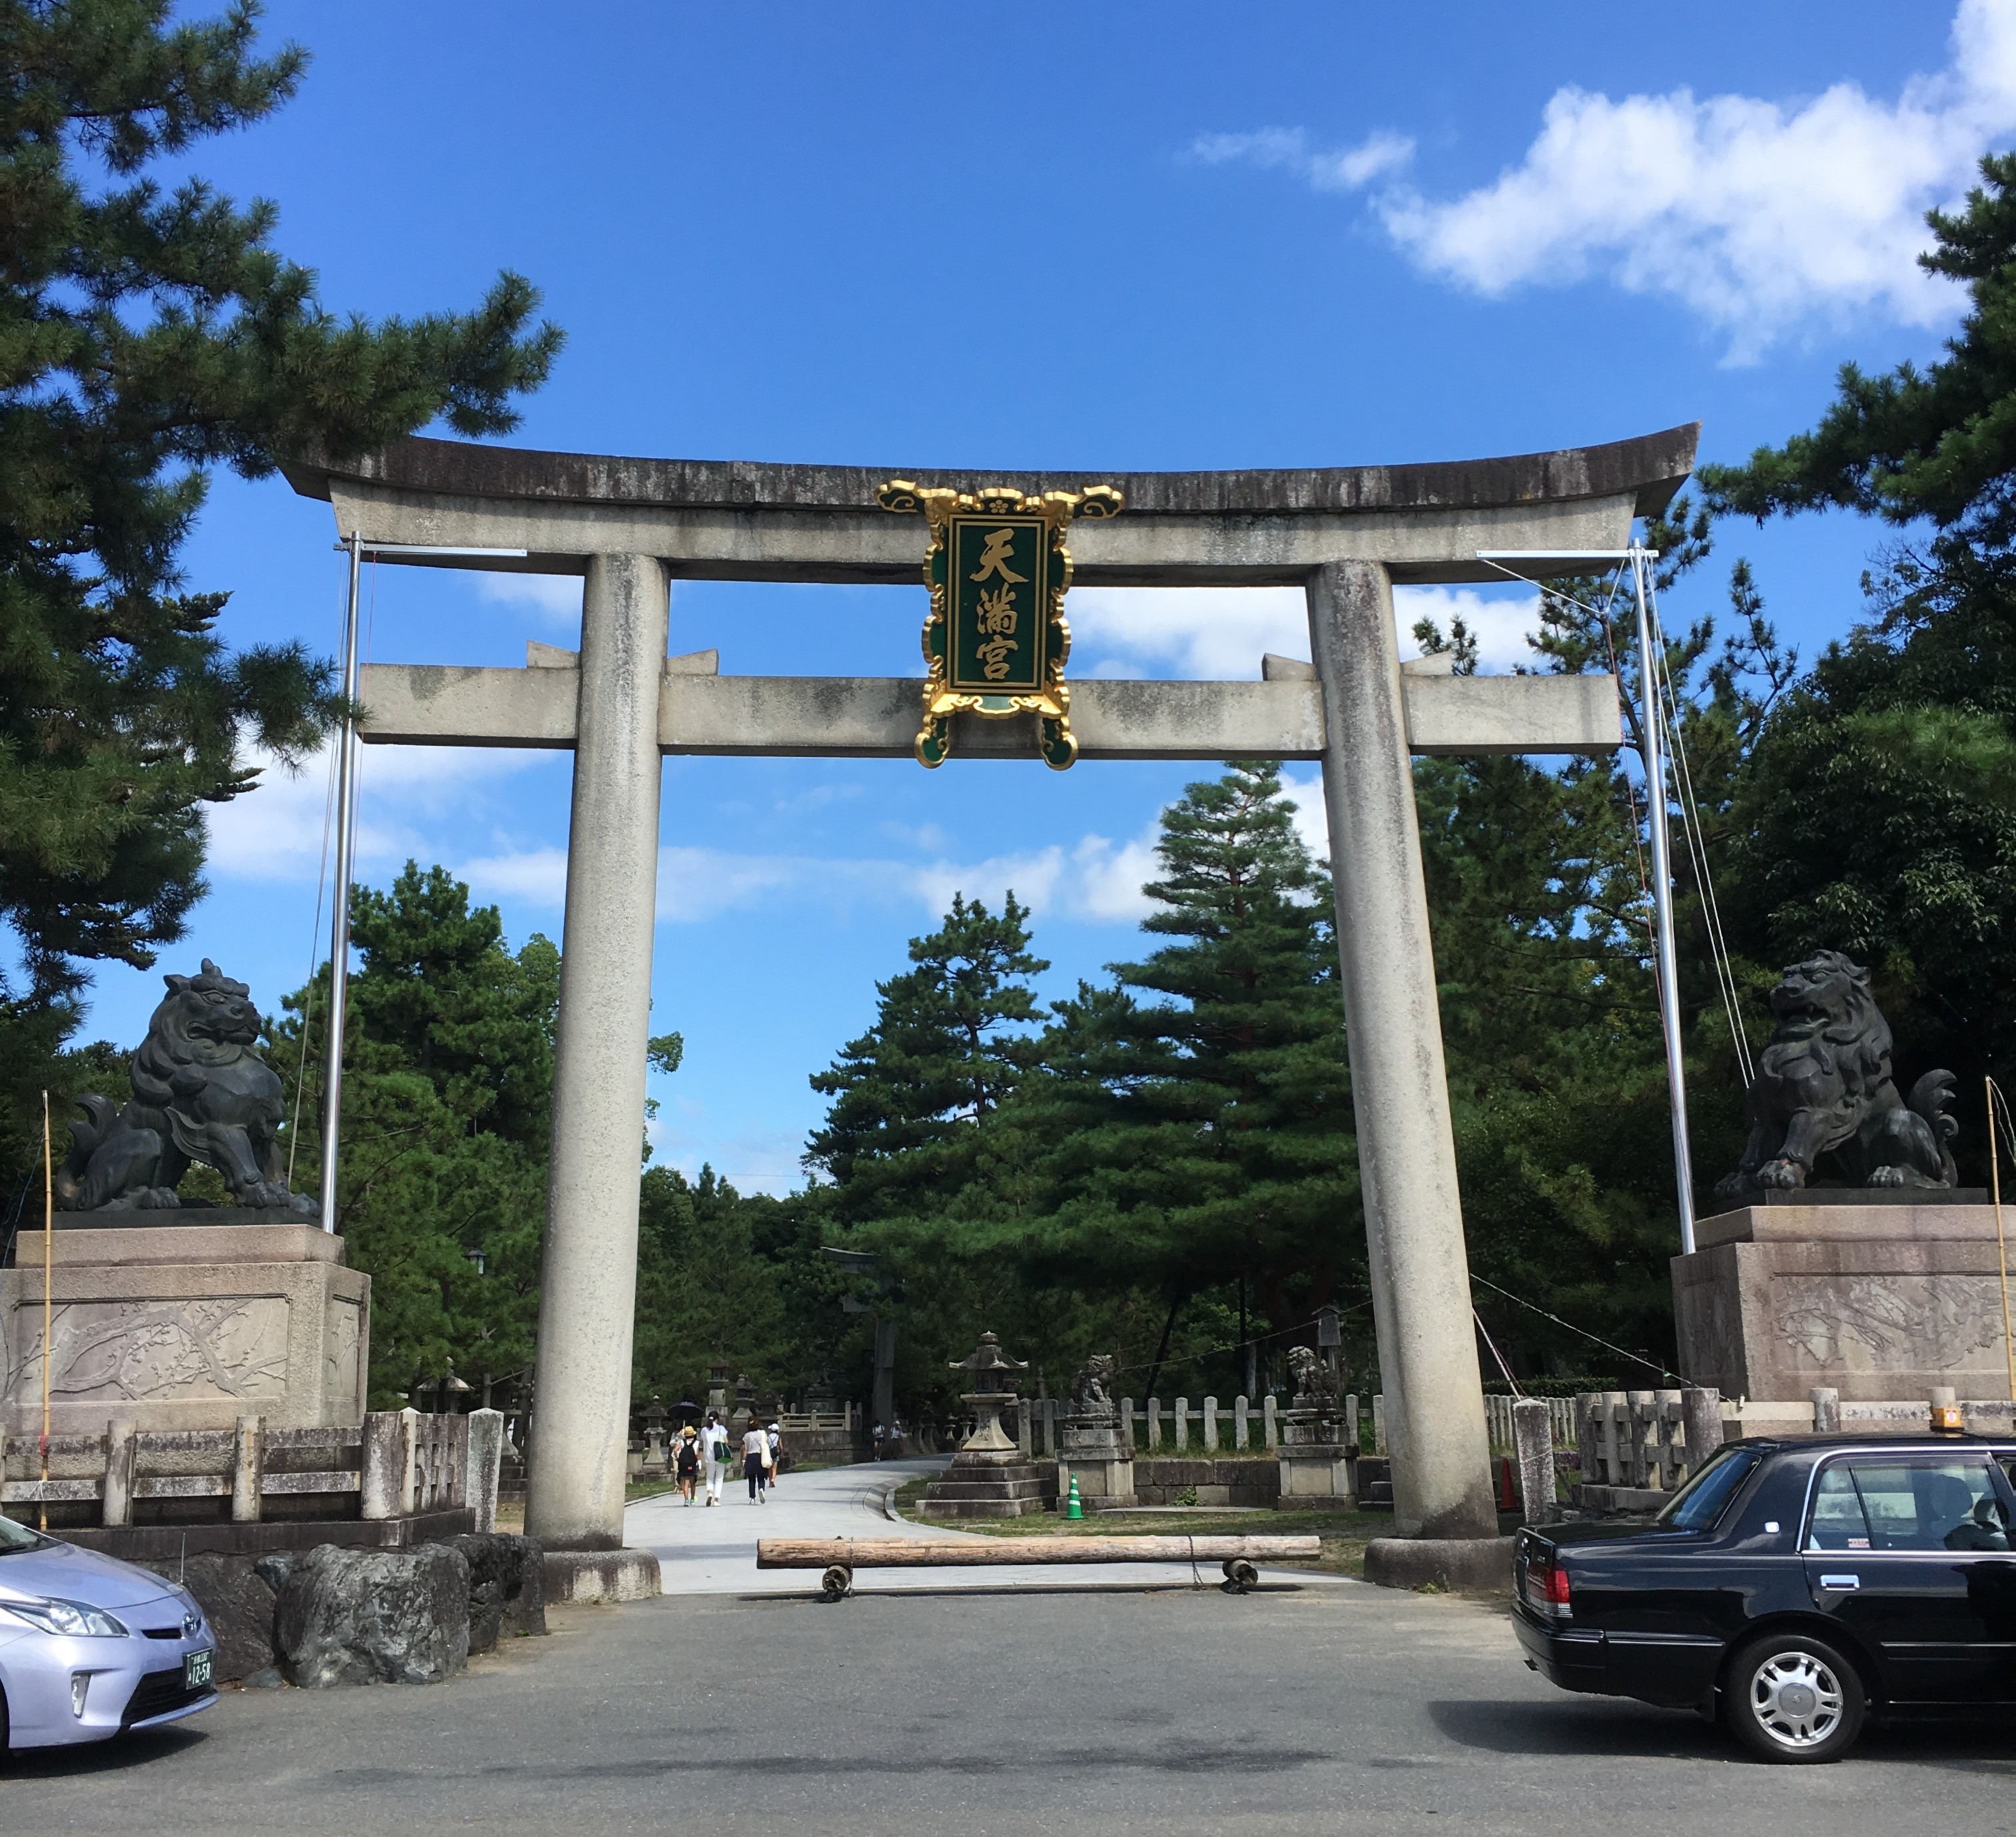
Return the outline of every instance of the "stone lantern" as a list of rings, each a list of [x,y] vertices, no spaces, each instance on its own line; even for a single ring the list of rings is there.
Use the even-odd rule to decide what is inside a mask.
[[[1045,1510],[1054,1481],[1040,1465],[1028,1459],[1002,1425],[1001,1415],[1016,1400],[1015,1381],[1028,1366],[1006,1355],[994,1333],[985,1332],[974,1353],[950,1368],[968,1373],[974,1388],[960,1397],[974,1413],[975,1425],[945,1475],[926,1489],[925,1506],[933,1514],[952,1517],[1013,1517]]]

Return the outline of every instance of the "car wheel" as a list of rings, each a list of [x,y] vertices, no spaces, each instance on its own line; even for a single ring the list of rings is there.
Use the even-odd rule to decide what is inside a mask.
[[[1732,1733],[1755,1754],[1769,1761],[1819,1763],[1834,1760],[1846,1752],[1859,1736],[1865,1717],[1866,1700],[1859,1676],[1852,1663],[1830,1644],[1808,1634],[1794,1631],[1762,1637],[1742,1647],[1733,1660],[1723,1693],[1723,1712]]]

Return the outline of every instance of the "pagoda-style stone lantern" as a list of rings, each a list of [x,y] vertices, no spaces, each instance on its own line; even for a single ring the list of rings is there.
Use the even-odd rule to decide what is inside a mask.
[[[969,1373],[974,1388],[960,1397],[974,1413],[975,1425],[945,1475],[927,1489],[924,1502],[927,1513],[949,1517],[1013,1517],[1043,1510],[1053,1497],[1054,1476],[1021,1453],[1014,1438],[1003,1429],[1000,1416],[1016,1400],[1015,1380],[1028,1366],[1006,1355],[993,1333],[984,1332],[975,1352],[950,1368]]]

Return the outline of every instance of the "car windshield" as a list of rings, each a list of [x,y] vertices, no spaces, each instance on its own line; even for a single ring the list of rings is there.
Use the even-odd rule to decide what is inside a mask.
[[[1662,1526],[1687,1530],[1712,1529],[1738,1490],[1762,1458],[1755,1450],[1727,1448],[1719,1451],[1694,1474],[1658,1514],[1654,1522]]]
[[[0,1555],[38,1548],[47,1540],[28,1527],[0,1514]]]

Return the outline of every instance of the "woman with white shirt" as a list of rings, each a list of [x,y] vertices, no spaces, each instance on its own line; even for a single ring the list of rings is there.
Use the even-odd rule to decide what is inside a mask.
[[[769,1445],[767,1431],[753,1418],[743,1438],[744,1477],[747,1480],[751,1502],[765,1503],[769,1458]]]

